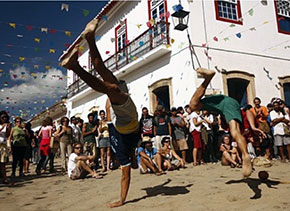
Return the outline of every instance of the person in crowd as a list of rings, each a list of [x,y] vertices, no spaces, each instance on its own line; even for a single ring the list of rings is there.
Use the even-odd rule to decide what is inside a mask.
[[[96,45],[95,37],[95,33],[99,20],[94,18],[92,21],[88,23],[82,35],[87,41],[90,51],[91,60],[94,66],[94,69],[97,70],[102,79],[93,76],[81,67],[78,61],[78,52],[79,46],[77,45],[68,52],[63,58],[61,65],[66,68],[74,71],[86,83],[94,90],[101,93],[107,94],[115,117],[114,125],[116,130],[114,134],[114,140],[118,143],[116,153],[122,167],[121,192],[121,196],[119,201],[107,205],[110,207],[118,207],[123,205],[127,196],[129,188],[131,175],[131,161],[132,163],[132,167],[135,167],[132,154],[139,140],[139,131],[138,116],[135,104],[134,103],[128,93],[128,89],[125,82],[119,81],[111,71],[107,69],[103,61]]]
[[[274,145],[273,127],[271,125],[271,120],[270,113],[274,108],[272,103],[268,103],[267,106],[268,112],[269,114],[267,118],[267,123],[269,124],[270,128],[270,133],[268,137],[270,140],[270,148],[269,146],[270,150],[270,157],[266,158],[269,159],[274,159],[278,158],[279,154],[277,146]]]
[[[84,120],[78,117],[79,118],[76,118],[77,125],[81,132],[80,139],[80,143],[84,144],[84,141],[82,131],[83,126],[84,122]]]
[[[171,112],[171,117],[170,117],[173,133],[173,144],[175,151],[180,151],[182,156],[183,161],[185,162],[186,158],[186,151],[188,150],[188,146],[186,141],[185,128],[186,127],[185,122],[183,118],[183,116],[178,116],[177,109],[174,107],[172,107]]]
[[[256,97],[255,97],[253,101],[254,105],[250,110],[254,115],[255,117],[258,121],[258,125],[259,129],[261,129],[264,133],[269,134],[270,132],[270,128],[267,122],[267,118],[269,114],[267,108],[264,106],[260,106],[261,102],[260,98]]]
[[[50,141],[52,136],[52,128],[53,122],[51,117],[47,117],[42,123],[42,126],[39,132],[38,136],[41,137],[40,148],[39,146],[40,154],[40,159],[37,165],[36,170],[36,174],[39,175],[44,172],[43,165],[45,162],[51,151],[50,145]],[[42,169],[42,173],[41,171]]]
[[[189,117],[190,121],[190,130],[193,140],[194,144],[193,153],[193,166],[196,166],[203,163],[202,158],[203,140],[202,142],[201,135],[201,127],[204,121],[201,117],[201,112],[199,111],[195,112],[192,112]]]
[[[23,172],[23,164],[25,153],[27,149],[26,134],[22,127],[21,126],[22,121],[23,121],[21,117],[16,117],[15,120],[15,127],[13,127],[10,133],[8,140],[8,147],[12,149],[12,172],[11,177],[14,178],[15,176],[17,164],[19,165],[19,176],[21,177],[25,176]]]
[[[51,173],[55,173],[54,164],[54,159],[58,149],[59,149],[60,144],[59,143],[59,138],[57,137],[55,137],[56,130],[56,126],[54,125],[53,124],[52,131],[52,138],[50,144],[51,150],[48,157],[46,157],[46,159],[43,165],[42,170],[43,168],[44,172],[49,161],[49,172]]]
[[[99,137],[98,142],[99,140],[99,146],[101,154],[101,158],[102,172],[109,171],[110,171],[111,154],[110,143],[109,134],[109,130],[106,117],[106,114],[104,110],[101,110],[99,113],[100,117],[99,126]],[[107,158],[106,161],[106,168],[105,165],[105,157]]]
[[[90,162],[94,162],[92,161],[96,158],[92,155],[90,156],[86,156],[82,154],[83,147],[81,143],[75,143],[73,146],[73,152],[70,154],[68,162],[68,175],[70,179],[75,180],[80,179],[84,179],[89,173],[93,178],[97,179],[101,179],[103,177],[99,175],[94,171],[90,168]]]
[[[224,115],[227,123],[228,123],[231,135],[237,142],[242,155],[243,164],[242,173],[244,178],[249,177],[252,172],[252,168],[251,159],[247,151],[247,144],[245,139],[240,131],[240,125],[239,125],[242,121],[239,103],[234,99],[230,97],[223,95],[216,95],[208,96],[204,97],[206,89],[214,76],[216,72],[202,68],[198,68],[196,72],[204,78],[203,83],[197,88],[190,101],[190,106],[191,110],[195,111],[202,110],[208,110],[209,112],[213,112]]]
[[[166,137],[171,137],[172,135],[172,131],[171,126],[170,119],[166,113],[164,108],[162,105],[158,105],[156,109],[157,113],[157,116],[154,116],[153,127],[154,135],[155,137],[153,145],[158,151],[162,146],[161,141],[163,137],[168,136]],[[172,146],[172,139],[171,141],[171,148]]]
[[[32,129],[31,128],[31,124],[32,123],[28,122],[23,125],[23,126],[26,133],[27,149],[24,158],[24,174],[29,173],[30,173],[29,168],[30,160],[32,157],[32,142],[34,139],[34,133]]]
[[[288,158],[290,161],[290,137],[287,137],[285,134],[284,127],[285,127],[289,126],[290,120],[289,122],[289,117],[287,114],[283,113],[284,109],[280,107],[280,101],[274,101],[273,103],[274,109],[270,112],[271,124],[272,128],[273,126],[274,143],[276,147],[280,150],[279,151],[281,157],[281,161],[283,162],[287,162],[286,161],[283,147],[285,144],[288,152]]]
[[[68,154],[68,158],[72,152],[72,147],[73,131],[71,127],[69,125],[69,119],[65,116],[61,118],[60,123],[61,124],[55,133],[55,137],[57,137],[59,138],[60,148],[61,158],[62,170],[63,172],[67,171],[67,165],[66,158],[66,154]]]
[[[7,143],[8,145],[7,138],[9,137],[11,130],[11,125],[9,121],[9,116],[6,111],[2,110],[1,112],[0,110],[0,169],[2,177],[3,183],[5,184],[9,184],[7,177],[6,170],[6,164],[8,160],[8,148]]]
[[[146,136],[147,136],[151,138],[155,137],[154,136],[153,129],[153,124],[154,118],[149,113],[147,107],[143,107],[142,110],[142,115],[139,121],[139,125],[141,136],[141,140]]]
[[[206,155],[205,156],[208,160],[210,162],[216,163],[217,161],[214,150],[214,133],[212,127],[213,129],[214,121],[214,116],[207,111],[203,109],[201,117],[204,121],[203,120],[202,126],[204,127],[205,135],[205,139],[207,139],[208,140],[203,142],[206,143],[205,150]]]
[[[78,119],[74,116],[70,118],[71,125],[73,132],[73,141],[71,142],[76,143],[80,143],[81,137],[81,130],[78,125]]]
[[[159,171],[156,163],[158,163],[158,160],[157,162],[155,156],[157,153],[157,149],[153,148],[151,138],[147,136],[145,136],[142,141],[137,151],[137,159],[140,171],[141,174],[152,173],[157,174],[155,175],[159,176],[163,173],[165,173],[163,171]],[[161,157],[158,158],[161,159]]]
[[[185,163],[183,159],[182,159],[176,154],[175,150],[171,148],[170,143],[170,137],[164,136],[161,141],[162,147],[157,153],[156,157],[157,165],[161,167],[159,167],[159,171],[162,172],[161,169],[164,170],[169,170],[169,171],[185,167]],[[163,159],[158,159],[160,158],[157,156],[159,156]]]
[[[40,159],[40,155],[39,150],[40,141],[38,135],[39,131],[35,131],[37,132],[34,132],[34,134],[32,142],[32,161],[34,165],[37,165]]]
[[[88,122],[84,123],[82,129],[82,133],[84,141],[84,149],[85,153],[92,155],[94,155],[96,158],[97,156],[96,143],[96,138],[98,135],[98,126],[94,120],[94,115],[93,113],[89,113],[88,116]]]
[[[233,168],[237,167],[240,168],[241,168],[241,162],[242,162],[237,149],[237,143],[235,142],[231,142],[230,139],[230,135],[227,134],[223,136],[221,145],[220,146],[220,152],[222,153],[222,157],[221,161],[222,165],[229,165]]]
[[[280,106],[285,113],[285,115],[286,115],[290,116],[290,110],[286,105],[284,100],[280,100]]]

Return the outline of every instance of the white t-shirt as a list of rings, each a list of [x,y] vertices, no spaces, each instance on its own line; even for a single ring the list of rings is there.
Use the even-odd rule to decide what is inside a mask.
[[[214,118],[212,114],[207,115],[209,116],[203,117],[205,118],[211,122],[215,121],[214,120]],[[206,122],[201,123],[205,126],[206,130],[211,130],[211,128],[210,128],[208,123]]]
[[[74,153],[71,153],[69,157],[68,166],[68,176],[71,177],[72,171],[76,168],[77,164],[77,162],[76,157],[77,159],[78,155]]]
[[[280,122],[274,126],[273,127],[274,133],[272,134],[277,135],[283,135],[285,134],[284,131],[283,125],[286,123]],[[284,117],[284,116],[281,111],[280,114],[274,110],[270,112],[270,117],[272,122],[275,119],[279,118]],[[288,119],[289,119],[289,116],[287,115],[285,115],[285,118]]]
[[[194,131],[195,130],[199,132],[200,132],[201,128],[201,125],[197,126],[194,125],[193,118],[197,118],[197,122],[201,121],[202,120],[200,116],[200,115],[195,112],[192,112],[189,116],[190,128],[190,132]]]

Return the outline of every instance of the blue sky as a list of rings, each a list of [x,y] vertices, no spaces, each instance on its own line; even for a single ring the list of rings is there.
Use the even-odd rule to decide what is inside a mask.
[[[34,115],[43,111],[57,102],[61,100],[61,97],[66,95],[66,70],[58,65],[58,58],[67,47],[67,45],[73,42],[81,32],[87,23],[98,14],[108,1],[88,1],[84,2],[70,1],[35,1],[29,2],[21,1],[15,2],[0,2],[0,32],[1,36],[0,45],[0,110],[4,110],[9,111],[10,115],[22,116],[26,119],[30,119]],[[68,11],[61,9],[63,3],[68,5]]]

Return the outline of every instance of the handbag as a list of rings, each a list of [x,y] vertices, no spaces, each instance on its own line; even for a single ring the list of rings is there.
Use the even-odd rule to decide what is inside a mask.
[[[288,125],[284,124],[283,123],[284,133],[285,136],[290,136],[290,129]]]

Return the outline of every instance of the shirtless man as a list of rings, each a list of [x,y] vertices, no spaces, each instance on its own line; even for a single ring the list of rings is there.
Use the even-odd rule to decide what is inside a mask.
[[[237,142],[240,150],[242,154],[243,163],[242,172],[244,179],[250,176],[252,172],[251,160],[247,150],[247,143],[244,137],[241,133],[240,128],[240,123],[242,123],[242,119],[241,115],[240,106],[238,102],[232,98],[224,95],[214,95],[206,97],[202,99],[205,93],[206,89],[216,72],[202,68],[198,68],[197,71],[198,74],[204,77],[204,81],[197,89],[191,99],[189,105],[191,110],[193,111],[206,110],[210,112],[216,112],[225,116],[226,122],[228,123],[231,135]]]
[[[108,205],[110,208],[115,207],[122,206],[124,203],[129,189],[132,157],[131,157],[133,149],[137,145],[139,136],[138,135],[138,116],[135,105],[127,92],[129,92],[125,84],[120,82],[105,65],[97,48],[95,38],[95,33],[99,20],[95,19],[88,23],[81,37],[85,38],[89,46],[91,58],[95,69],[103,79],[102,80],[93,76],[82,68],[78,62],[78,52],[79,46],[77,45],[65,55],[61,63],[62,66],[73,71],[95,91],[107,94],[116,117],[115,127],[118,132],[118,137],[116,137],[118,141],[117,156],[121,165],[122,172],[121,183],[121,196],[119,201]]]

